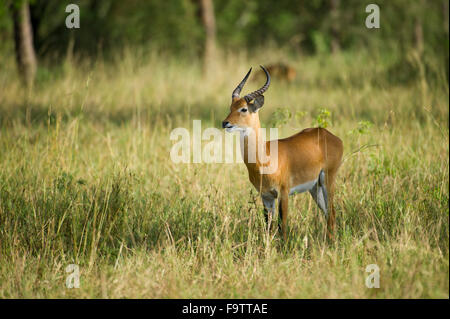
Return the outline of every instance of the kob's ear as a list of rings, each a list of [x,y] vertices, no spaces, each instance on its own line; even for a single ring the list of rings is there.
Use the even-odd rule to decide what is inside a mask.
[[[256,97],[253,102],[249,104],[249,108],[251,112],[255,112],[264,105],[264,96],[262,95],[260,95]]]

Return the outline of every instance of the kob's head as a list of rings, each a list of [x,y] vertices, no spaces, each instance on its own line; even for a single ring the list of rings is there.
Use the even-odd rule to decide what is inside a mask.
[[[267,70],[262,66],[261,66],[266,76],[266,83],[259,89],[241,98],[240,93],[248,78],[251,72],[251,68],[244,78],[232,93],[232,102],[230,108],[230,113],[222,123],[222,127],[226,129],[228,133],[237,130],[245,131],[249,128],[254,128],[257,122],[259,124],[258,110],[264,105],[264,98],[263,94],[268,88],[270,84],[270,76]]]

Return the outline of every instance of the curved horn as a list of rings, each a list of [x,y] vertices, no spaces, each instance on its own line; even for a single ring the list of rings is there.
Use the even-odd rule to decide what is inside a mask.
[[[259,89],[251,93],[247,94],[244,98],[247,102],[249,102],[258,96],[262,95],[268,88],[270,84],[271,80],[270,76],[267,70],[261,65],[259,66],[262,68],[266,75],[266,83]]]
[[[240,93],[248,78],[252,70],[252,68],[250,68],[250,69],[244,78],[240,83],[235,89],[232,94],[232,99],[240,96]]]

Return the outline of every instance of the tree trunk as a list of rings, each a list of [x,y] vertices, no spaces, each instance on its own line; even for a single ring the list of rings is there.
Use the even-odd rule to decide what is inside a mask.
[[[338,52],[340,50],[339,33],[339,27],[340,23],[339,18],[339,9],[340,1],[338,0],[331,0],[331,13],[330,11],[331,19],[331,50],[333,54]]]
[[[444,30],[448,37],[449,31],[449,1],[447,0],[443,0],[442,5],[443,11],[444,29]]]
[[[24,1],[19,5],[14,3],[11,8],[14,27],[14,35],[16,59],[20,77],[27,86],[31,86],[34,80],[37,64],[35,52],[33,44],[33,35],[28,2]]]
[[[424,42],[423,35],[423,31],[422,22],[420,18],[417,18],[415,22],[415,29],[414,33],[415,41],[415,46],[419,54],[422,55],[424,47],[423,42]]]
[[[201,19],[204,27],[205,33],[205,39],[203,61],[203,69],[205,75],[210,72],[215,60],[216,56],[216,28],[214,11],[213,2],[212,0],[199,0]]]
[[[420,0],[420,1],[416,10],[416,17],[414,27],[414,45],[416,49],[420,56],[421,56],[424,50],[424,45],[423,24],[423,11],[426,10],[426,5],[425,0]]]

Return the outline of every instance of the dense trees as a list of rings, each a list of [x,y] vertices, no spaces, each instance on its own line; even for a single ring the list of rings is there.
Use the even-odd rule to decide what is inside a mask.
[[[448,62],[448,0],[377,0],[381,14],[381,29],[366,29],[364,22],[367,15],[365,8],[368,2],[359,0],[276,0],[182,0],[170,1],[148,0],[104,0],[100,1],[90,0],[77,1],[61,0],[30,0],[30,10],[33,29],[28,39],[33,39],[38,56],[53,55],[64,55],[71,40],[77,54],[95,55],[101,50],[105,56],[116,48],[127,46],[139,46],[185,56],[203,56],[207,59],[213,59],[215,49],[258,49],[270,43],[295,52],[310,53],[325,53],[367,47],[388,49],[394,47],[404,51],[410,48],[417,48],[419,52],[427,51],[442,55]],[[22,0],[5,0],[0,3],[0,40],[4,43],[10,43],[17,28],[18,14],[5,14],[9,6]],[[65,27],[65,8],[71,2],[80,6],[82,28],[71,31]]]

